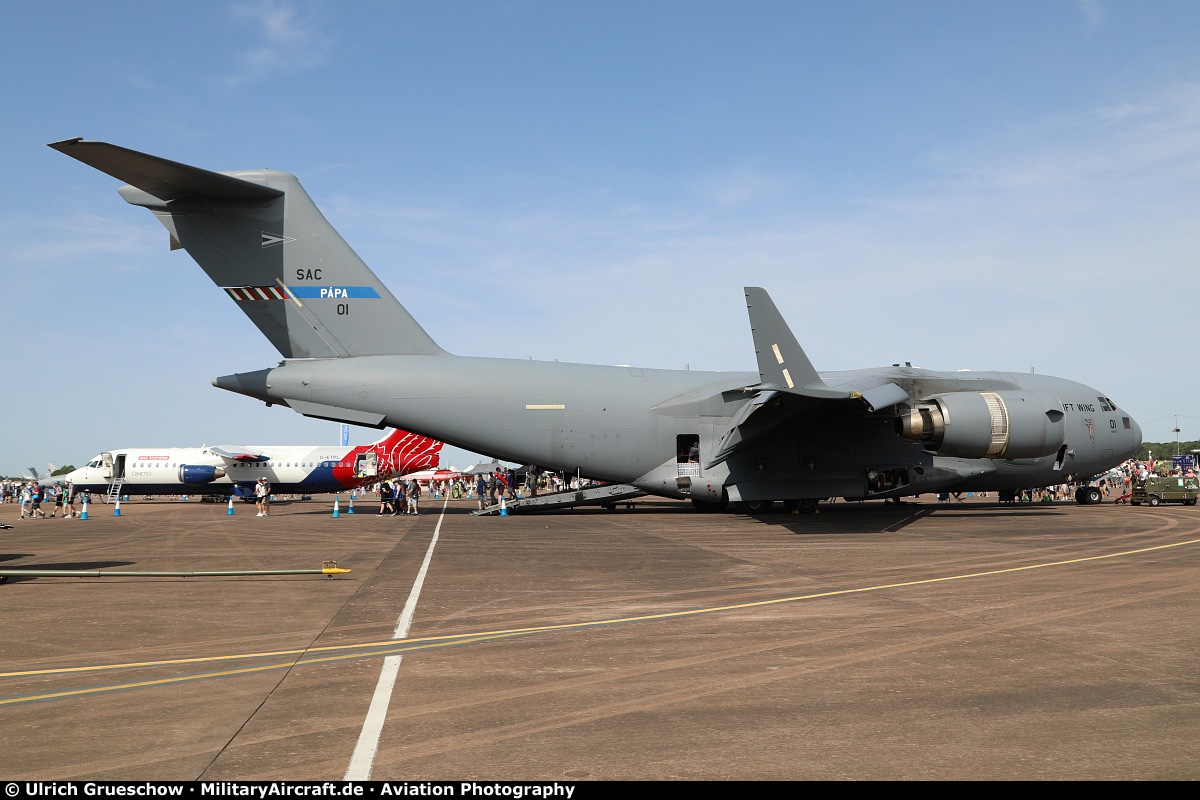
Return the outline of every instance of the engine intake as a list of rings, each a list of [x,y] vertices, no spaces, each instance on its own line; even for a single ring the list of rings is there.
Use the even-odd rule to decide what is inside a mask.
[[[897,418],[895,431],[904,438],[923,443],[927,450],[943,455],[967,458],[1037,458],[1055,453],[1065,441],[1065,424],[1061,403],[1056,398],[1031,390],[997,392],[956,392],[930,396]]]
[[[208,465],[193,465],[181,464],[178,469],[179,480],[186,485],[194,486],[210,483],[226,474],[224,468]]]

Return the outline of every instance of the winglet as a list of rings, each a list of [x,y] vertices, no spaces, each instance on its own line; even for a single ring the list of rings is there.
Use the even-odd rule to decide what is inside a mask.
[[[744,287],[746,302],[759,366],[761,387],[815,398],[846,399],[850,394],[828,387],[820,377],[766,291],[758,287]]]

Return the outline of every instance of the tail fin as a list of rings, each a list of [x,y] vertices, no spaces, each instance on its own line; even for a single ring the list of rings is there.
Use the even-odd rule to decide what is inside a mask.
[[[379,450],[384,460],[391,464],[393,469],[400,474],[424,469],[435,468],[439,465],[443,442],[418,434],[396,429],[371,446]]]
[[[285,358],[444,353],[325,219],[293,174],[271,170],[212,172],[109,144],[72,139],[48,146],[130,184],[118,190],[128,203],[149,208],[170,233],[172,249],[184,248],[249,317]]]

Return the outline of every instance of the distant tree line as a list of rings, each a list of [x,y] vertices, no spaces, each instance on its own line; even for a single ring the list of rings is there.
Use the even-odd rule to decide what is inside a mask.
[[[1200,441],[1177,442],[1173,441],[1164,443],[1156,442],[1143,442],[1138,452],[1137,459],[1145,461],[1152,455],[1156,460],[1163,459],[1168,459],[1175,455],[1189,455],[1194,450],[1200,449]]]

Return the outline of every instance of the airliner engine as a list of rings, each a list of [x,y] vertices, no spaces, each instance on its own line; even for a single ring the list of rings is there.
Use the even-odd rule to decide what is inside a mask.
[[[210,483],[226,474],[224,468],[208,465],[193,465],[181,464],[178,470],[179,480],[186,485],[196,486]]]
[[[904,438],[923,443],[925,449],[941,455],[968,458],[999,458],[1004,459],[1035,458],[1054,454],[1064,442],[1065,428],[1062,404],[1057,399],[1037,391],[1021,390],[994,392],[956,392],[930,396],[900,415],[896,421],[896,432]]]

